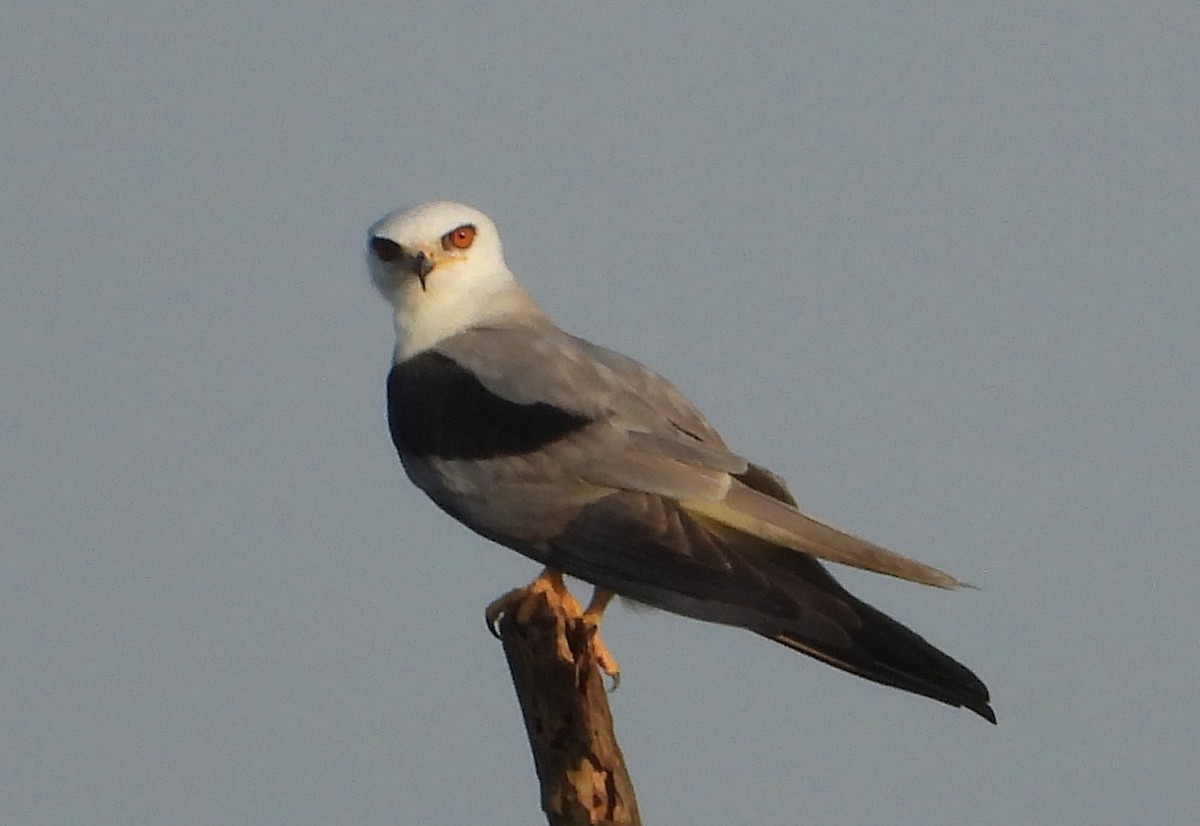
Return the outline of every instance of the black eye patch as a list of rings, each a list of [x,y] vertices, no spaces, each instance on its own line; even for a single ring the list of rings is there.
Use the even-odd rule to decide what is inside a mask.
[[[369,245],[374,253],[381,261],[390,262],[400,259],[403,255],[403,248],[395,242],[389,239],[383,237],[375,236],[370,239]]]

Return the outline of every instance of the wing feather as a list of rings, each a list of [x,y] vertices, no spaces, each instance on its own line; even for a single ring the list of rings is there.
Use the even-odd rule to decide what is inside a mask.
[[[769,562],[775,550],[765,543],[688,513],[671,500],[648,493],[618,492],[584,507],[559,535],[549,541],[548,565],[642,603],[695,618],[770,633],[785,626],[824,646],[846,647],[849,643],[846,628],[856,627],[858,621],[840,600],[813,584],[773,569]]]
[[[681,503],[684,509],[770,542],[823,559],[923,584],[946,588],[962,587],[966,584],[938,569],[896,553],[815,519],[784,503],[735,480],[722,500],[691,499]]]
[[[571,443],[569,454],[575,475],[585,483],[679,499],[685,510],[764,541],[823,559],[938,587],[950,588],[965,585],[947,573],[893,552],[806,515],[771,493],[785,490],[782,480],[729,451],[712,426],[667,380],[632,359],[564,333],[547,320],[535,317],[522,324],[472,328],[441,343],[437,349],[470,370],[491,393],[516,404],[547,404],[594,422],[563,440]],[[755,473],[760,486],[772,486],[765,494],[735,477]]]

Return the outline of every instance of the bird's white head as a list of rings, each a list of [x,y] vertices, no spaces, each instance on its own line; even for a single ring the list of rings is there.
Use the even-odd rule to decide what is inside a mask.
[[[368,230],[367,261],[372,282],[395,309],[398,359],[403,359],[437,344],[442,339],[499,316],[527,311],[535,306],[516,282],[504,260],[498,231],[492,220],[483,212],[461,203],[440,201],[388,213]]]

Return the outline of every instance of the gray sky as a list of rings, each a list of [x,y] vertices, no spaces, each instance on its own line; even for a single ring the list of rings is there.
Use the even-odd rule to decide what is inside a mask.
[[[1200,536],[1200,50],[1200,8],[1195,3],[825,4],[818,10],[710,6],[685,12],[378,3],[268,10],[263,4],[108,4],[12,4],[0,29],[0,246],[0,368],[5,489],[0,498],[0,821],[7,823],[533,823],[540,817],[532,763],[500,647],[483,629],[483,605],[536,573],[535,565],[452,524],[404,479],[384,427],[383,386],[393,336],[386,306],[370,289],[361,259],[365,228],[386,210],[437,198],[466,199],[497,219],[513,270],[565,328],[644,360],[676,381],[742,453],[782,473],[809,511],[980,586],[951,594],[840,569],[847,585],[971,666],[990,684],[1001,725],[853,678],[745,633],[652,613],[612,610],[605,633],[625,672],[613,710],[646,823],[1110,824],[1190,821],[1197,812]]]

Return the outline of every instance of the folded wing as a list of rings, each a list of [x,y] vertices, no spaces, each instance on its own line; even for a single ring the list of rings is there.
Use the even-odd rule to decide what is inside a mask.
[[[839,668],[871,680],[971,710],[994,722],[986,687],[973,673],[907,628],[848,593],[815,559],[687,509],[673,500],[642,492],[620,491],[588,505],[550,543],[549,565],[648,605],[707,621],[746,628]],[[751,474],[742,478],[758,483]]]

